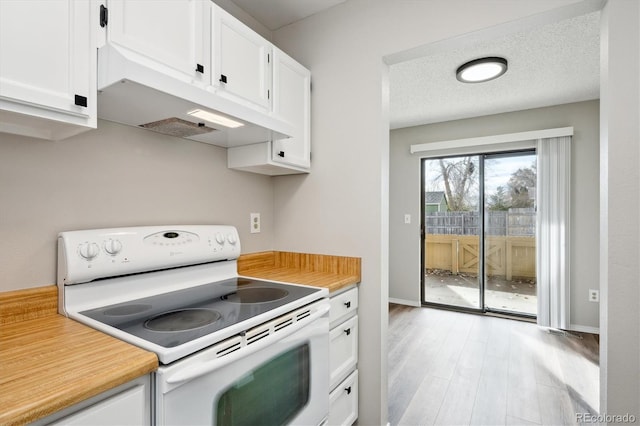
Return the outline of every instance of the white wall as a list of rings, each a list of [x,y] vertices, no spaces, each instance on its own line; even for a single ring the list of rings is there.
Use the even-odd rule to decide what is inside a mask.
[[[420,171],[421,155],[409,153],[409,145],[445,140],[449,140],[573,126],[575,134],[572,140],[571,249],[571,282],[570,286],[571,302],[571,325],[578,329],[597,330],[599,322],[599,304],[587,301],[589,289],[599,288],[599,169],[599,101],[590,101],[454,121],[399,129],[391,131],[390,196],[390,272],[389,297],[416,303],[420,303]],[[410,225],[404,225],[404,213],[410,213],[414,219]]]
[[[640,269],[640,175],[638,166],[640,159],[640,107],[638,94],[640,89],[640,3],[636,1],[610,0],[603,10],[601,94],[601,184],[600,189],[601,203],[601,245],[600,256],[601,312],[600,318],[601,338],[600,345],[601,413],[621,415],[628,413],[640,418]]]
[[[544,0],[532,2],[492,0],[434,0],[428,1],[350,0],[345,3],[276,31],[273,42],[312,70],[312,174],[305,176],[275,178],[275,249],[362,256],[362,283],[360,289],[360,395],[360,424],[373,425],[386,424],[387,414],[388,234],[388,188],[389,141],[386,87],[386,68],[382,59],[386,55],[565,5],[575,2]]]
[[[248,252],[272,249],[273,235],[273,181],[268,177],[230,170],[226,166],[226,149],[103,121],[98,121],[98,129],[59,142],[47,141],[0,133],[0,281],[0,292],[56,284],[57,232],[70,230],[122,226],[188,224],[229,224],[238,226],[243,252]],[[249,212],[262,212],[262,234],[249,234]]]
[[[239,20],[266,39],[271,41],[273,33],[265,26],[241,8],[231,0],[213,0],[213,2],[219,6]]]

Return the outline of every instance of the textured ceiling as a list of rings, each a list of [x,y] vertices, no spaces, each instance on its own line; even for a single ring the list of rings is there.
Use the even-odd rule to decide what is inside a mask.
[[[568,103],[595,99],[599,99],[599,11],[542,26],[535,29],[498,37],[490,41],[470,42],[461,48],[392,65],[390,69],[390,124],[392,129]],[[341,0],[231,0],[268,28],[274,30],[346,1]],[[504,76],[486,83],[464,84],[456,80],[455,71],[462,63],[484,56],[502,56],[509,61],[509,70]]]
[[[237,5],[246,12],[269,29],[273,31],[284,26],[329,8],[346,1],[347,0],[231,0]]]
[[[390,104],[391,128],[399,128],[472,117],[594,99],[599,99],[599,11],[589,14],[542,26],[534,30],[518,33],[477,44],[470,43],[464,48],[423,57],[390,66]],[[509,61],[509,69],[505,75],[489,82],[474,84],[465,84],[456,80],[455,72],[460,65],[470,60],[486,56],[502,56]]]

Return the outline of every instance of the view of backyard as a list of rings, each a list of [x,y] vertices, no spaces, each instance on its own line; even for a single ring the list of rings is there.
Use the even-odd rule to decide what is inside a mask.
[[[479,304],[479,295],[477,277],[465,274],[455,275],[448,271],[436,270],[427,270],[425,277],[425,285],[430,295],[429,302],[472,308],[477,308]],[[500,310],[527,313],[535,315],[537,307],[536,286],[535,279],[517,279],[507,280],[502,277],[492,277],[485,289],[485,298],[490,299],[494,308]]]
[[[535,316],[537,311],[536,267],[535,153],[494,156],[473,156],[426,160],[425,187],[424,292],[426,302],[477,309],[513,312]],[[479,208],[481,178],[484,183],[484,207]],[[481,306],[481,288],[485,303]],[[484,274],[482,281],[478,277],[481,270]]]

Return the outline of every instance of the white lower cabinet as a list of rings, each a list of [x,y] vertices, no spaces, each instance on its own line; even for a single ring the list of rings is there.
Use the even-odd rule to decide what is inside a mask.
[[[357,365],[358,353],[358,317],[354,316],[330,330],[330,386],[332,389],[355,369]]]
[[[98,426],[110,426],[114,425],[125,426],[140,426],[152,424],[151,411],[151,399],[150,376],[147,375],[110,390],[38,421],[33,424],[37,426],[44,425],[66,426],[71,425],[83,426],[87,425]]]
[[[330,396],[329,425],[352,425],[358,417],[358,376],[357,372],[358,350],[358,318],[357,314],[358,300],[357,287],[331,297],[330,326]]]
[[[358,371],[355,370],[337,387],[330,393],[329,402],[330,400],[330,409],[328,425],[351,425],[357,420],[358,414]]]

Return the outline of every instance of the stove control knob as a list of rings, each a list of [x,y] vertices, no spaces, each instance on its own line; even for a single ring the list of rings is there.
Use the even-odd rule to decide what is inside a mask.
[[[119,253],[122,249],[122,243],[118,240],[110,239],[105,242],[104,247],[105,252],[106,252],[111,255],[115,255]]]
[[[237,239],[235,235],[233,234],[228,234],[227,236],[227,240],[231,245],[235,245],[237,241]]]
[[[79,245],[78,251],[81,257],[87,260],[91,260],[95,258],[99,253],[99,246],[95,243],[86,242]]]
[[[224,244],[225,240],[224,235],[221,233],[216,233],[216,234],[215,238],[217,243],[221,245]]]

